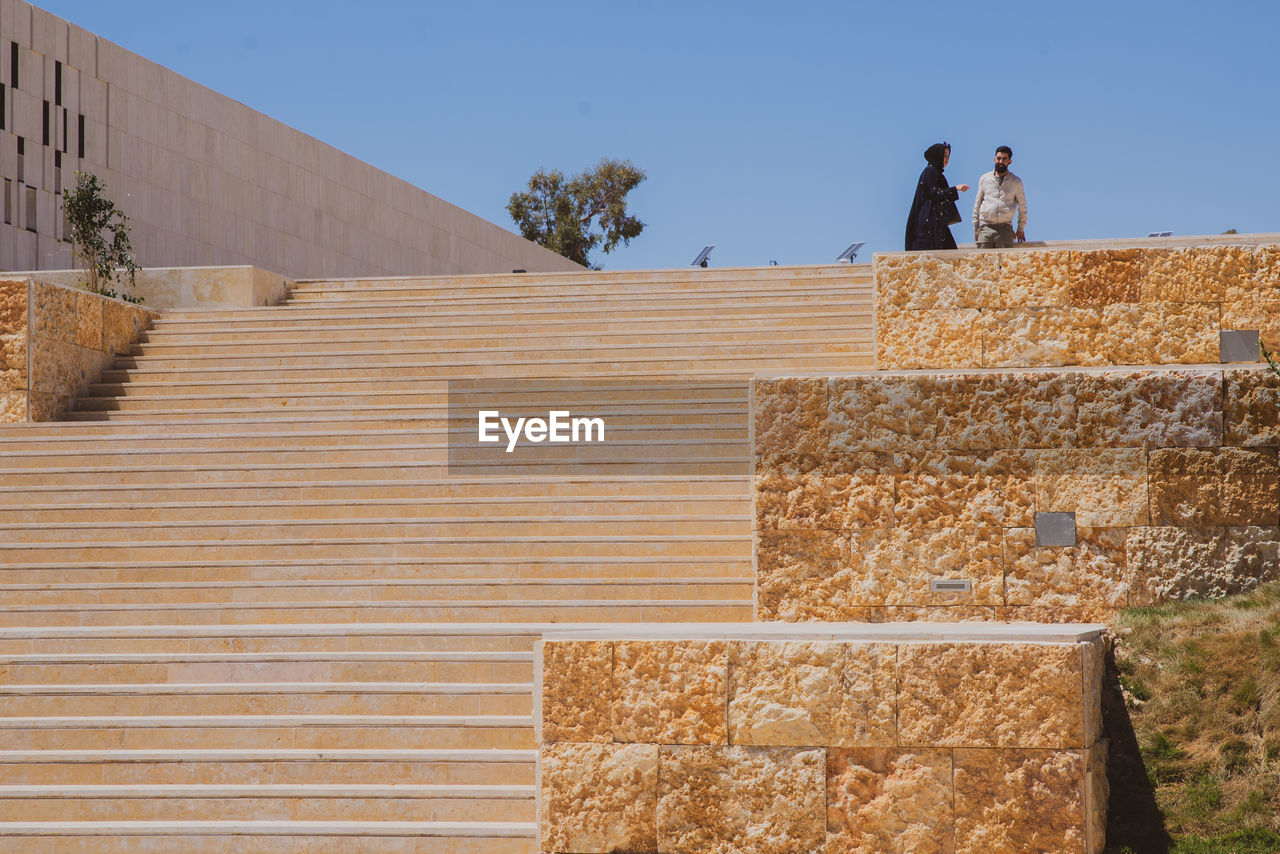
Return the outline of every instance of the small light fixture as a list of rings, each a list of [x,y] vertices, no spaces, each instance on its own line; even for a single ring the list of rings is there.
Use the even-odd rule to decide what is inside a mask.
[[[704,246],[699,252],[690,265],[691,266],[706,268],[708,263],[711,252],[715,247],[715,243]]]

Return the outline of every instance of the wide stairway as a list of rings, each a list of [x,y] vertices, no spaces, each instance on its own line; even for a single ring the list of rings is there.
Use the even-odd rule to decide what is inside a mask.
[[[753,615],[746,380],[752,373],[867,368],[873,363],[870,265],[816,267],[307,282],[278,308],[170,313],[59,423],[0,427],[0,852],[536,852],[531,650],[542,625],[553,622],[748,621]],[[637,459],[599,473],[548,466],[497,471],[447,466],[448,380],[575,378],[589,397],[593,382],[653,383],[658,392],[620,405],[619,419]],[[679,422],[699,437],[692,469],[688,447],[667,448],[651,429],[655,422]],[[671,378],[694,381],[676,395],[662,383]]]

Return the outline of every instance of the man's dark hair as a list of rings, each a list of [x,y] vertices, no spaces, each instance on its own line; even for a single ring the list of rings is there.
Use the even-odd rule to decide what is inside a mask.
[[[1012,150],[1009,146],[1001,145],[995,151],[996,154],[1003,153],[1007,154],[1011,161],[1013,158],[1013,154]]]

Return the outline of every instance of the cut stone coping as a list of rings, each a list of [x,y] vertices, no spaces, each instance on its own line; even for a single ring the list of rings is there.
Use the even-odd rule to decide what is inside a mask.
[[[880,370],[871,368],[848,371],[813,371],[757,372],[752,376],[757,381],[783,378],[792,379],[818,379],[923,377],[985,375],[1000,376],[1036,374],[1074,374],[1091,376],[1113,374],[1220,373],[1224,371],[1239,371],[1246,370],[1263,371],[1269,369],[1265,363],[1226,363],[1214,362],[1194,364],[1071,366],[1057,366],[939,368]]]
[[[433,837],[497,837],[528,838],[536,835],[536,824],[530,823],[474,822],[304,821],[120,821],[116,822],[0,822],[0,836],[175,836],[198,835],[272,836]]]
[[[761,623],[753,624],[691,623],[673,624],[647,623],[586,626],[557,625],[543,630],[542,639],[552,641],[579,640],[626,640],[645,641],[700,640],[823,641],[879,643],[884,642],[1042,643],[1053,644],[1089,642],[1098,638],[1108,629],[1104,624],[979,623],[901,622],[897,623]]]

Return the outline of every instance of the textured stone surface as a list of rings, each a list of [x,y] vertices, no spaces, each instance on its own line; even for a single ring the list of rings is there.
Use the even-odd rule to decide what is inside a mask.
[[[898,719],[899,745],[926,747],[1026,747],[1063,748],[1084,746],[1082,703],[1082,655],[1079,645],[957,644],[901,644],[898,651],[899,673]]]
[[[1110,791],[1106,768],[1107,744],[1103,742],[1096,744],[1087,751],[1086,758],[1087,767],[1085,785],[1086,833],[1087,840],[1086,851],[1090,854],[1100,854],[1105,849],[1108,799]]]
[[[1143,270],[1143,251],[1139,249],[1075,251],[1070,255],[1070,302],[1076,306],[1100,306],[1114,303],[1139,302],[1141,298]]]
[[[889,452],[931,447],[935,441],[937,417],[937,396],[929,378],[909,376],[882,376],[866,374],[861,376],[832,378],[830,382],[830,449],[834,453]]]
[[[1101,322],[1101,309],[1094,307],[1029,307],[1016,309],[999,309],[984,313],[982,320],[983,367],[1032,367],[1107,364],[1107,346],[1100,340],[1110,337]]]
[[[1228,330],[1259,330],[1261,341],[1273,350],[1280,348],[1280,297],[1269,299],[1255,299],[1228,304],[1224,303],[1221,310],[1221,328]]]
[[[1229,525],[1274,525],[1280,522],[1280,472],[1275,449],[1227,448],[1213,449],[1173,448],[1152,450],[1150,457],[1150,495],[1152,524],[1188,527],[1211,527]]]
[[[756,457],[790,457],[804,455],[826,456],[828,440],[827,381],[823,379],[778,378],[774,379],[756,379],[753,384],[754,437]]]
[[[723,641],[679,641],[647,642],[618,640],[614,643],[613,682],[613,736],[615,741],[668,744],[717,744],[726,742],[727,668],[727,644]]]
[[[876,314],[876,364],[879,369],[956,368],[982,367],[981,311],[977,309],[939,309],[907,312],[899,315]]]
[[[893,459],[891,455],[867,453],[836,456],[814,461],[812,470],[804,471],[786,461],[764,459],[757,466],[755,480],[755,501],[757,530],[817,529],[837,530],[855,527],[885,527],[893,524],[894,498]]]
[[[595,641],[544,641],[542,649],[541,711],[541,739],[543,743],[564,742],[612,742],[613,642]]]
[[[105,300],[95,294],[85,292],[76,294],[76,314],[75,343],[82,347],[103,350],[102,321]]]
[[[1187,447],[1220,445],[1222,438],[1222,375],[1221,371],[1176,369],[1156,372],[1127,372],[1109,371],[1091,375],[1077,375],[1075,382],[1079,445],[1087,447]]]
[[[732,744],[766,746],[888,746],[896,743],[894,694],[896,689],[896,651],[892,645],[844,643],[737,641],[730,643],[729,732]]]
[[[542,850],[548,852],[657,851],[657,806],[659,751],[658,745],[573,744],[543,744],[540,753],[541,774],[540,833]]]
[[[4,390],[0,389],[0,423],[12,423],[27,421],[27,393],[23,391]]]
[[[103,300],[102,305],[102,349],[110,355],[128,351],[143,331],[145,331],[157,314],[139,306],[115,300]]]
[[[1035,459],[1036,511],[1041,512],[1075,512],[1077,527],[1121,527],[1147,524],[1148,516],[1146,453],[1140,449],[1096,449],[1042,450]]]
[[[1035,452],[1005,451],[954,453],[936,451],[897,455],[895,520],[899,527],[944,527],[962,525],[1000,527],[1032,525],[1035,509]]]
[[[32,291],[32,332],[34,336],[52,339],[74,341],[76,336],[77,295],[82,292],[76,289],[35,282]]]
[[[1229,369],[1224,372],[1225,377],[1224,404],[1224,444],[1247,447],[1280,446],[1280,379],[1262,369]]]
[[[856,576],[849,564],[849,546],[847,538],[834,532],[775,532],[763,531],[756,534],[757,596],[757,617],[761,620],[846,619],[851,620],[868,620],[869,612],[859,607],[865,601],[855,586]]]
[[[1029,372],[1010,374],[945,375],[935,378],[917,378],[918,384],[936,399],[938,428],[935,445],[940,448],[969,451],[1063,447],[1073,445],[1076,437],[1075,380],[1074,376],[1045,372]]]
[[[1009,606],[1036,605],[1051,612],[1045,615],[1055,622],[1085,621],[1108,621],[1128,603],[1130,584],[1125,547],[1127,528],[1077,528],[1077,545],[1068,547],[1037,547],[1034,528],[1015,528],[1004,532],[1005,595]]]
[[[904,255],[877,255],[874,260],[874,276],[876,291],[876,308],[887,315],[897,314],[904,311],[932,307],[931,290],[921,287],[920,255],[916,254]]]
[[[662,852],[704,852],[708,854],[809,854],[824,850],[826,830],[825,750],[757,747],[663,747],[660,752],[658,819],[658,847]]]
[[[1000,267],[997,278],[995,307],[1027,307],[1067,306],[1070,302],[1070,275],[1069,270],[1070,252],[1062,250],[1032,251],[1000,254]]]
[[[1147,302],[1169,301],[1202,303],[1219,302],[1228,293],[1245,286],[1252,279],[1254,258],[1251,248],[1226,246],[1171,249],[1147,249],[1143,254],[1143,266],[1142,301]]]
[[[910,750],[866,748],[831,748],[827,758],[827,854],[951,854],[954,849],[952,758],[949,750]]]
[[[1248,281],[1238,288],[1228,287],[1224,295],[1224,304],[1228,305],[1247,300],[1273,300],[1280,299],[1280,246],[1255,246],[1252,253],[1252,273]]]
[[[1084,802],[1086,767],[1085,751],[1013,750],[962,750],[955,750],[955,841],[957,854],[991,854],[995,852],[1086,852],[1086,806]]]
[[[1219,312],[1217,304],[1161,302],[1136,304],[1122,303],[1107,305],[1101,309],[1101,325],[1087,345],[1090,351],[1104,355],[1104,362],[1119,365],[1178,364],[1215,363],[1219,361]]]
[[[15,334],[11,335],[0,335],[0,371],[19,371],[22,375],[22,383],[21,387],[25,388],[25,379],[27,368],[27,338],[25,334]]]
[[[929,309],[979,309],[996,305],[999,295],[997,284],[1001,258],[998,253],[974,253],[939,255],[924,254],[920,256],[920,267],[923,284],[916,299],[919,307]]]
[[[55,395],[36,392],[31,392],[28,397],[28,420],[32,422],[47,422],[57,420],[62,413],[66,405],[66,400]]]
[[[1003,605],[1002,529],[970,526],[955,526],[946,528],[915,528],[869,529],[850,532],[849,563],[853,572],[855,605]],[[930,590],[930,579],[968,579],[972,583],[970,592],[947,592]],[[844,616],[835,603],[830,603],[827,616],[815,618],[831,620],[857,619],[853,616]]]
[[[23,280],[0,280],[0,335],[13,334],[25,334],[27,330],[27,282]]]
[[[1130,529],[1125,547],[1135,583],[1130,605],[1142,605],[1154,602],[1195,597],[1219,597],[1253,589],[1260,584],[1280,577],[1280,560],[1277,556],[1280,537],[1276,526],[1194,529],[1177,527],[1151,527]]]

